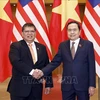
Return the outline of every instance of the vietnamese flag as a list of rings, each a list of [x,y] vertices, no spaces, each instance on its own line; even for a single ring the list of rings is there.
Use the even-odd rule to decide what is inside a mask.
[[[74,20],[78,22],[81,22],[79,15],[79,13],[78,0],[54,0],[52,11],[51,22],[50,20],[49,34],[49,38],[52,46],[57,53],[58,47],[60,43],[61,42],[67,39],[67,36],[66,25],[69,21]]]
[[[12,28],[13,24],[12,23],[12,16],[10,2],[9,0],[0,0],[0,82],[2,82],[11,75],[11,67],[8,56],[10,44],[11,42]]]

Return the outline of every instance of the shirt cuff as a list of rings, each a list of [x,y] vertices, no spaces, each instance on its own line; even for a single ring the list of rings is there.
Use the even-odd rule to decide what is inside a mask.
[[[33,68],[29,74],[30,75],[32,75],[34,71],[34,70]]]

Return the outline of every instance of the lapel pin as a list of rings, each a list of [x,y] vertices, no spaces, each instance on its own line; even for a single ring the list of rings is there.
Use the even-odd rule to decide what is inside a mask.
[[[36,49],[39,50],[39,48]]]
[[[81,43],[80,45],[79,43],[79,47],[82,47]]]

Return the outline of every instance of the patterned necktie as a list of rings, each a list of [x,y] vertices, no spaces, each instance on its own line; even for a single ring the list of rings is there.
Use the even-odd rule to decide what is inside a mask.
[[[28,44],[32,57],[34,63],[35,65],[36,61],[34,53],[32,46],[32,44]]]
[[[73,60],[74,59],[75,53],[75,45],[74,47],[75,42],[72,42],[71,52],[72,56]]]

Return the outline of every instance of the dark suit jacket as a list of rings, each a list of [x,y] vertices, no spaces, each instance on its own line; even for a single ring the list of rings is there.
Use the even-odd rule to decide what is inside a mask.
[[[61,62],[63,63],[63,67],[62,82],[61,87],[63,92],[64,91],[68,91],[74,88],[75,89],[81,91],[87,91],[90,85],[91,86],[95,87],[95,59],[94,55],[93,44],[89,41],[81,39],[80,40],[75,56],[75,57],[76,58],[72,59],[70,48],[70,40],[63,42],[60,44],[58,52],[55,56],[51,63],[49,64],[43,69],[41,70],[45,73],[43,74],[46,75],[52,71],[57,67],[59,66]]]
[[[32,86],[36,87],[39,83],[40,85],[40,87],[36,89],[34,89],[38,91],[42,88],[42,84],[40,79],[38,80],[34,79],[31,75],[28,74],[30,73],[32,69],[41,69],[49,63],[49,61],[47,53],[45,46],[39,43],[35,42],[36,47],[37,51],[38,60],[35,64],[33,63],[30,51],[25,41],[24,40],[20,40],[22,41],[16,42],[11,44],[9,55],[10,61],[12,65],[12,77],[8,86],[8,89],[7,89],[12,95],[19,96],[24,96],[24,97],[28,96],[31,90]],[[47,79],[46,81],[46,85],[44,86],[48,87],[52,87],[53,86],[51,74],[48,74],[49,78],[45,78]]]

